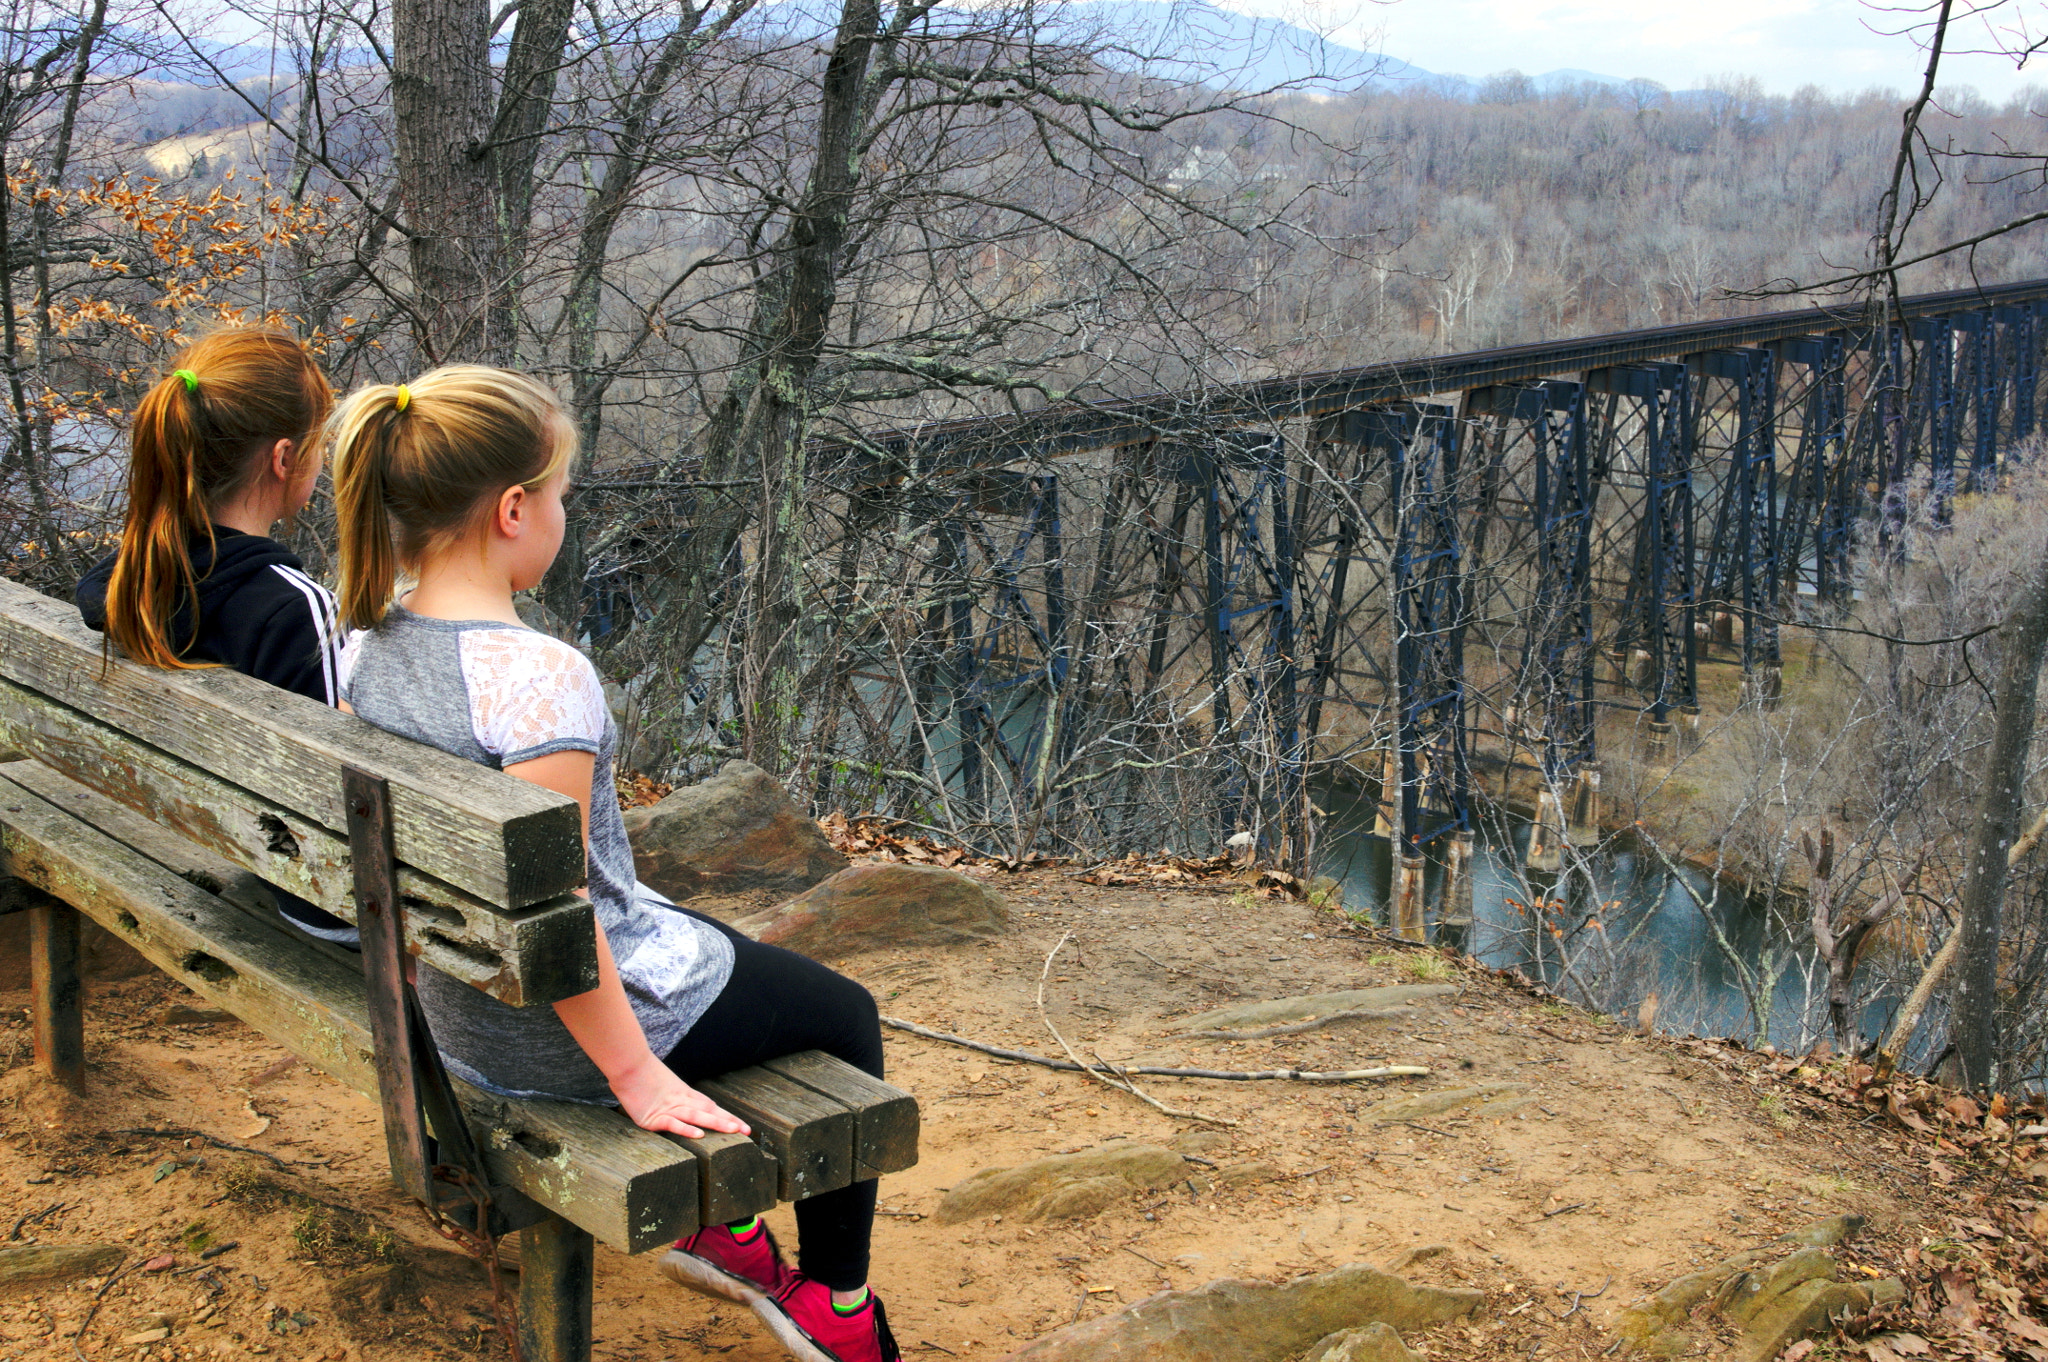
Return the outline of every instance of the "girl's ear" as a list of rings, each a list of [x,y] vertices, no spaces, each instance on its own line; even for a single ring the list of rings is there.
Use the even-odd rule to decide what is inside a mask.
[[[496,531],[502,536],[508,538],[517,538],[521,536],[526,526],[525,518],[527,491],[522,485],[515,484],[501,493],[497,501],[493,524]]]
[[[268,452],[267,472],[274,478],[281,482],[289,483],[297,472],[297,448],[294,441],[288,438],[276,441]]]

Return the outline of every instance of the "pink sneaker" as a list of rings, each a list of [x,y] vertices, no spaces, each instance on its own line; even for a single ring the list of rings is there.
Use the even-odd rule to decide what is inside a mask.
[[[783,1263],[771,1231],[760,1221],[744,1239],[724,1225],[707,1227],[678,1242],[660,1259],[660,1270],[680,1284],[708,1295],[755,1307],[787,1288],[797,1275]]]
[[[774,1297],[753,1304],[755,1312],[791,1354],[805,1362],[900,1362],[900,1352],[888,1325],[881,1300],[872,1293],[856,1311],[844,1315],[832,1306],[831,1291],[823,1284],[793,1273],[789,1285]]]

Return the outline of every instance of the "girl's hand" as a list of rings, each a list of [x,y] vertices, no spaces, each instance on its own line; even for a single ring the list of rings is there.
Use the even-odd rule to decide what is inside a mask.
[[[701,1137],[707,1130],[745,1135],[752,1133],[746,1124],[685,1083],[650,1053],[647,1061],[610,1078],[608,1083],[628,1117],[640,1128],[659,1133],[672,1133],[688,1138]]]

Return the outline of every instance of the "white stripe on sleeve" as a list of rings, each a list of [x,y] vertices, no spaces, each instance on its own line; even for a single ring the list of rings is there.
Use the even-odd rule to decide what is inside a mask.
[[[337,667],[338,654],[337,635],[337,610],[331,594],[301,571],[282,564],[272,564],[273,570],[300,591],[306,598],[316,632],[327,704],[332,708],[338,702]]]

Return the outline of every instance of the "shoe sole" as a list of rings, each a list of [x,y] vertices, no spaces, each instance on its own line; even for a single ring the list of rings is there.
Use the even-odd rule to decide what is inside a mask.
[[[768,1298],[766,1293],[749,1281],[725,1271],[703,1258],[672,1248],[665,1253],[659,1264],[660,1270],[678,1284],[704,1295],[756,1308]]]
[[[843,1362],[840,1358],[809,1337],[784,1309],[772,1299],[762,1298],[752,1304],[755,1314],[792,1356],[803,1362]]]

